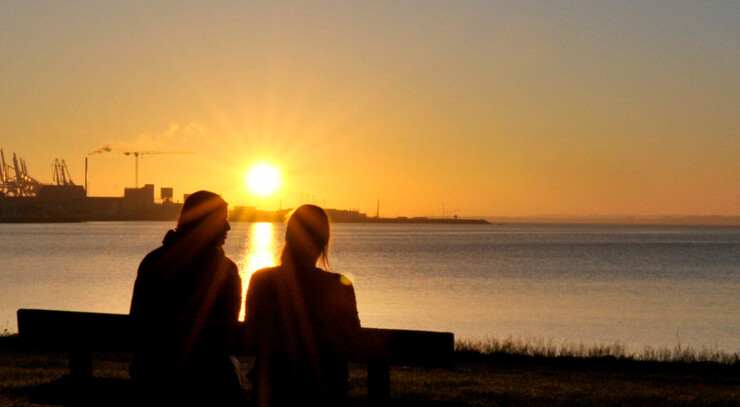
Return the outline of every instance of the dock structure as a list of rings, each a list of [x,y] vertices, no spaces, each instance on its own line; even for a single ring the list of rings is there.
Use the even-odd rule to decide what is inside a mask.
[[[173,201],[173,189],[169,187],[161,188],[160,198],[155,200],[155,188],[153,184],[147,184],[142,187],[125,188],[123,197],[89,197],[85,187],[74,183],[64,160],[55,160],[53,164],[53,184],[44,184],[30,176],[24,160],[13,154],[12,164],[7,163],[4,152],[0,148],[0,223],[80,222],[89,221],[176,221],[182,208],[182,204]],[[416,223],[439,224],[487,224],[486,220],[449,218],[406,217],[384,218],[380,217],[379,199],[375,217],[370,216],[355,209],[335,209],[325,208],[332,222],[339,223]],[[249,206],[235,206],[230,211],[229,220],[233,222],[284,222],[292,209],[281,209],[274,211],[265,211]],[[152,153],[156,152],[139,152],[135,154]]]

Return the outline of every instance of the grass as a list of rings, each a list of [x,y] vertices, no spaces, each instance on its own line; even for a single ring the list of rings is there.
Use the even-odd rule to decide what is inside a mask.
[[[456,344],[456,363],[449,369],[436,369],[393,367],[391,372],[393,405],[414,406],[718,406],[740,406],[740,366],[737,355],[716,351],[695,351],[687,348],[662,349],[631,354],[620,344],[586,346],[579,344],[556,344],[549,340],[534,338],[488,338],[483,340],[463,340]],[[0,336],[0,406],[29,406],[28,395],[36,386],[53,381],[67,373],[67,362],[64,354],[25,348],[16,335]],[[130,356],[124,353],[96,354],[94,365],[96,376],[127,378]],[[366,371],[363,365],[352,365],[350,375],[351,397],[356,405],[366,405]],[[245,360],[244,371],[248,369],[251,360]]]
[[[697,350],[690,346],[684,347],[679,343],[671,349],[667,348],[653,348],[646,345],[640,353],[629,352],[622,343],[586,345],[582,343],[566,342],[560,345],[555,344],[553,340],[536,337],[515,338],[510,336],[503,339],[489,337],[484,339],[463,339],[456,342],[455,348],[456,352],[486,355],[521,355],[533,357],[558,358],[582,358],[586,359],[601,358],[609,358],[651,362],[671,362],[690,363],[699,362],[716,363],[728,365],[740,365],[740,354],[732,353],[719,349],[711,349],[704,347]]]

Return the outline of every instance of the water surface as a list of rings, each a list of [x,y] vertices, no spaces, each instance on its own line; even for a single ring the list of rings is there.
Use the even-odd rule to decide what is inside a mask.
[[[364,326],[452,331],[459,337],[542,337],[556,342],[613,343],[618,341],[638,352],[646,345],[655,347],[681,344],[740,352],[740,228],[507,225],[438,225],[334,224],[331,261],[335,270],[349,275],[355,284],[361,321]],[[127,313],[138,262],[148,252],[158,246],[170,222],[123,222],[67,224],[0,224],[0,288],[0,330],[16,331],[15,310],[19,308],[42,308]],[[246,288],[250,273],[258,268],[275,264],[278,259],[285,225],[261,223],[235,223],[224,249],[238,265]]]

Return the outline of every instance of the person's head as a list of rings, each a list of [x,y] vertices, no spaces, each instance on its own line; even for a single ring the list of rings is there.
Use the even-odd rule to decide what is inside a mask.
[[[295,265],[315,266],[319,259],[324,267],[329,268],[328,255],[328,247],[330,235],[329,219],[325,211],[320,207],[313,205],[302,205],[293,211],[287,223],[285,237],[285,245],[282,255],[283,264],[288,261]]]
[[[219,245],[225,244],[226,233],[231,229],[227,219],[228,215],[228,204],[218,195],[212,192],[201,190],[188,196],[183,205],[177,224],[177,231],[184,233],[191,234],[201,240]]]

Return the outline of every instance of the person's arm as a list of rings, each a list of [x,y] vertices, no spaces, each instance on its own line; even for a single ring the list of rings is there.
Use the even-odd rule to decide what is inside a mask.
[[[236,265],[232,261],[231,265],[230,276],[230,280],[227,284],[226,291],[227,289],[227,297],[229,298],[227,308],[227,316],[229,321],[238,321],[239,313],[241,305],[242,282]]]
[[[336,335],[339,335],[334,338],[336,347],[342,357],[345,358],[352,353],[357,343],[357,338],[360,332],[361,325],[358,313],[354,288],[349,280],[342,278],[340,291],[338,294],[341,299],[337,306]]]
[[[227,259],[227,264],[224,271],[224,278],[218,291],[218,297],[212,317],[217,324],[225,323],[223,331],[219,332],[223,345],[232,352],[234,349],[239,348],[239,344],[243,341],[243,334],[242,329],[233,324],[238,321],[241,304],[241,279],[239,275],[237,266],[231,261]]]
[[[149,282],[147,281],[148,267],[148,257],[145,257],[140,264],[137,272],[137,276],[134,285],[130,307],[129,315],[133,317],[139,317],[146,308],[146,301]]]
[[[347,294],[347,301],[348,305],[347,310],[347,326],[351,326],[357,329],[361,327],[357,306],[355,292],[352,283],[346,286]]]
[[[257,341],[258,320],[259,316],[258,306],[260,286],[261,285],[259,272],[256,272],[251,275],[245,301],[245,314],[243,340],[252,345],[256,347]]]

